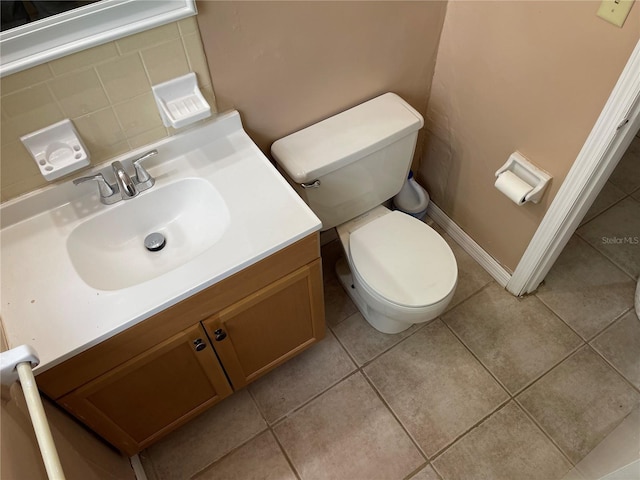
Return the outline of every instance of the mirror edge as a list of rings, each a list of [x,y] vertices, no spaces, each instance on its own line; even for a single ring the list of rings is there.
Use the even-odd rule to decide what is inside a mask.
[[[96,4],[60,15],[61,21],[51,17],[4,32],[0,36],[0,78],[56,59],[127,36],[198,14],[194,0],[171,0],[150,2],[142,0],[104,0]]]

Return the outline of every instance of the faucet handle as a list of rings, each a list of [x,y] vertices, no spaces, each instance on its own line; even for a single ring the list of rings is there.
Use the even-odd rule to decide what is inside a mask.
[[[132,163],[135,169],[137,182],[143,189],[147,189],[153,186],[155,182],[155,178],[151,177],[141,163],[145,160],[149,158],[158,154],[158,150],[153,150],[132,161]]]
[[[81,177],[73,180],[73,185],[78,185],[85,182],[93,180],[97,180],[100,196],[101,202],[105,204],[114,203],[106,200],[113,196],[114,196],[114,190],[105,179],[102,173],[97,173],[97,174],[90,176]]]

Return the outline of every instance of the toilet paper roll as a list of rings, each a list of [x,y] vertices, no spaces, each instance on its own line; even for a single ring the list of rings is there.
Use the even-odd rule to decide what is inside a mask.
[[[524,204],[526,195],[533,190],[533,187],[512,172],[507,170],[499,175],[495,183],[495,187],[504,194],[511,200],[518,205]]]

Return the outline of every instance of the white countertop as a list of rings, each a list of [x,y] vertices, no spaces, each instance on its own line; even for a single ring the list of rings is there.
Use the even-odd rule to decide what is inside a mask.
[[[76,226],[110,208],[118,208],[123,202],[108,206],[99,204],[96,183],[88,182],[76,187],[70,181],[42,189],[1,205],[0,259],[1,263],[0,313],[10,349],[22,344],[32,345],[38,353],[41,361],[35,372],[41,372],[81,352],[320,229],[321,223],[243,131],[238,112],[228,112],[203,125],[114,159],[125,162],[155,148],[160,153],[146,164],[157,184],[142,195],[184,178],[204,178],[221,194],[229,210],[230,225],[216,244],[190,261],[151,280],[120,290],[98,290],[87,285],[76,272],[67,253],[66,239]]]

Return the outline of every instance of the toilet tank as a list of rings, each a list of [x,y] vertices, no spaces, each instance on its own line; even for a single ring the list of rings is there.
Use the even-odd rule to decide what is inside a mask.
[[[276,141],[271,147],[271,151],[280,171],[320,219],[325,230],[345,222],[381,204],[399,192],[407,176],[414,153],[418,131],[423,125],[423,117],[406,102],[394,93],[387,93]]]

